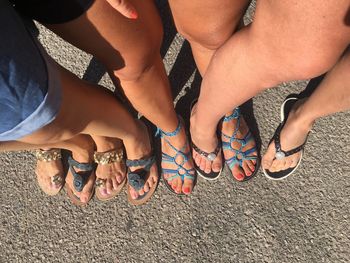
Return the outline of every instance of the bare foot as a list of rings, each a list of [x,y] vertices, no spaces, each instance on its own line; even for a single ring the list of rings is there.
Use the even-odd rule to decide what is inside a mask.
[[[212,134],[208,133],[207,130],[198,129],[199,125],[196,125],[196,105],[194,105],[191,114],[190,122],[191,124],[191,136],[193,144],[197,146],[201,150],[207,153],[211,153],[215,152],[215,151],[218,146],[218,139],[216,133]],[[212,172],[219,173],[222,169],[222,153],[221,146],[219,146],[220,149],[217,154],[214,160],[210,160],[198,152],[194,149],[192,149],[192,154],[194,161],[199,168],[207,174]],[[201,175],[204,176],[206,175]]]
[[[96,151],[94,155],[95,162],[99,164],[96,169],[96,187],[97,185],[96,193],[98,198],[102,200],[107,200],[117,195],[120,191],[125,182],[126,178],[126,169],[123,146],[123,142],[121,140],[112,138],[101,137],[96,143]]]
[[[60,149],[47,149],[45,150],[39,150],[36,152],[37,162],[35,172],[37,176],[38,183],[43,192],[44,192],[48,195],[52,196],[58,194],[62,187],[64,183],[64,179],[63,168],[61,158],[61,154]]]
[[[164,178],[175,193],[179,194],[183,193],[187,195],[191,193],[193,189],[194,185],[194,181],[195,173],[192,157],[190,153],[190,149],[185,130],[182,120],[181,121],[181,126],[178,126],[177,129],[179,128],[178,133],[172,136],[165,134],[167,133],[171,133],[174,131],[166,131],[166,133],[163,132],[161,138],[162,160],[161,164]],[[176,158],[174,163],[173,158]]]
[[[151,145],[149,136],[148,129],[145,124],[141,121],[137,121],[139,128],[139,133],[136,137],[129,140],[124,141],[125,146],[128,160],[134,160],[147,159],[153,155],[152,145]],[[130,192],[131,199],[135,200],[152,190],[153,192],[159,178],[157,168],[156,161],[151,166],[148,174],[147,179],[142,188],[138,190],[134,189],[129,183],[128,187]],[[130,172],[138,172],[144,169],[145,167],[143,164],[138,166],[133,166],[128,168]]]
[[[283,151],[288,151],[302,145],[305,141],[310,130],[311,130],[313,123],[308,123],[303,121],[301,117],[300,111],[301,107],[304,101],[300,101],[296,102],[290,112],[287,120],[280,134],[280,140],[281,146]],[[275,155],[276,151],[274,142],[271,142],[262,160],[262,164],[264,169],[272,172],[276,172],[290,168],[296,167],[299,161],[301,156],[301,152],[296,153],[279,160],[275,159]]]
[[[249,137],[249,129],[242,115],[239,115],[239,118],[229,118],[225,119],[222,123],[221,131],[222,133],[223,151],[224,158],[230,168],[232,174],[235,179],[239,181],[247,180],[251,176],[252,176],[256,169],[256,158],[257,154],[255,141],[253,137]],[[231,112],[225,115],[229,116],[233,113]],[[238,111],[232,114],[239,114],[239,111]],[[238,124],[239,126],[237,130]]]

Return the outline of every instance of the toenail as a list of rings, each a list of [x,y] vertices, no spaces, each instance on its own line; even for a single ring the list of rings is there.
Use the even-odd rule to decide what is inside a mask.
[[[190,193],[190,187],[185,187],[184,189],[184,193],[186,193],[186,194]]]

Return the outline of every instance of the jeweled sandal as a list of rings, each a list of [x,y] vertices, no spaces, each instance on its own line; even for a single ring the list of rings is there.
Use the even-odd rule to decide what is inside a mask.
[[[172,132],[165,132],[159,129],[158,128],[157,134],[159,134],[161,138],[165,140],[165,141],[176,153],[173,157],[163,152],[162,153],[162,162],[167,163],[176,164],[177,169],[170,169],[162,167],[162,176],[166,186],[172,193],[179,195],[183,195],[183,193],[176,193],[172,188],[168,182],[170,182],[176,178],[180,177],[183,184],[185,177],[193,181],[193,188],[196,182],[196,172],[194,168],[187,169],[183,166],[192,160],[192,158],[189,145],[187,140],[185,145],[179,149],[172,145],[170,141],[165,137],[172,137],[177,135],[180,131],[183,125],[179,116],[177,128]],[[163,174],[170,174],[171,176],[166,179]],[[180,158],[181,162],[176,161]]]
[[[90,177],[95,175],[94,174],[95,168],[95,164],[93,163],[81,163],[75,160],[70,156],[69,155],[68,162],[69,166],[69,170],[72,174],[73,176],[73,186],[76,192],[82,192],[83,189]],[[92,190],[87,202],[85,203],[81,202],[80,198],[74,194],[73,190],[70,188],[68,184],[65,184],[67,193],[73,204],[80,206],[83,206],[88,204],[94,193],[94,187]],[[74,169],[76,168],[80,170],[79,172],[78,172]]]
[[[61,160],[62,158],[60,149],[54,149],[44,150],[40,149],[35,151],[35,155],[38,163],[37,164],[36,171],[37,179],[39,186],[45,194],[52,196],[58,194],[62,188],[64,184],[64,175],[63,168]],[[53,176],[49,176],[51,180],[50,179],[50,184],[48,187],[45,177],[39,176],[39,172],[48,173],[47,169],[43,169],[43,171],[39,171],[42,169],[40,166],[50,162],[56,162],[58,170]],[[39,162],[44,162],[40,165]]]
[[[233,167],[237,164],[242,168],[243,161],[248,160],[256,160],[254,172],[250,176],[244,175],[243,180],[238,180],[233,176],[237,181],[241,182],[246,181],[253,178],[256,174],[259,168],[260,164],[260,158],[255,155],[251,155],[252,153],[257,152],[256,146],[243,151],[243,149],[249,142],[254,141],[254,137],[249,130],[242,140],[236,137],[240,127],[240,118],[241,116],[239,108],[236,108],[231,115],[224,117],[223,122],[227,122],[233,119],[237,120],[236,124],[236,128],[234,130],[232,135],[230,136],[221,132],[222,136],[222,149],[236,153],[230,158],[226,159],[224,153],[224,159],[232,172]],[[237,142],[241,144],[240,149],[235,149],[231,146],[233,142]],[[229,141],[224,141],[224,138],[228,140]]]
[[[95,152],[94,155],[94,160],[97,165],[106,165],[117,162],[121,164],[121,166],[125,167],[124,154],[124,152],[122,148],[121,149],[113,150],[105,152]],[[105,179],[97,178],[95,183],[96,189],[95,193],[98,200],[103,201],[107,201],[113,198],[118,195],[121,191],[127,180],[125,175],[124,178],[122,182],[118,185],[117,189],[113,189],[111,193],[107,195],[105,195],[101,194],[101,189],[105,188]]]

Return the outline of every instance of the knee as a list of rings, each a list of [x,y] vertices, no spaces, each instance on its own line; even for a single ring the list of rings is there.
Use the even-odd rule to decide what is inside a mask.
[[[269,63],[268,69],[273,76],[270,77],[275,79],[273,85],[282,82],[294,80],[304,80],[313,78],[323,74],[331,69],[336,63],[343,51],[339,50],[332,50],[328,47],[321,47],[314,48],[311,46],[306,45],[304,46],[291,46],[287,48],[283,47],[272,47],[267,53],[265,58]]]
[[[113,75],[118,78],[122,82],[137,82],[143,78],[154,66],[157,60],[161,60],[159,47],[150,43],[149,45],[145,45],[141,48],[136,50],[130,55],[124,57],[124,65],[121,69],[113,70]]]
[[[203,27],[197,28],[187,28],[185,24],[181,26],[178,26],[178,31],[184,38],[190,42],[192,46],[194,45],[200,48],[208,50],[216,50],[220,47],[232,36],[235,27],[229,28],[223,28],[221,29],[214,26],[216,25],[208,25],[204,26],[206,30],[203,30]]]

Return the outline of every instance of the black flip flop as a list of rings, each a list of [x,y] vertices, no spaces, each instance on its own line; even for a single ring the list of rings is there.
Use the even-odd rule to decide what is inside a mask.
[[[287,151],[282,150],[280,139],[280,133],[284,126],[288,118],[290,112],[295,103],[300,99],[299,95],[295,94],[289,94],[286,98],[282,104],[280,112],[281,118],[281,122],[277,128],[270,142],[274,141],[276,150],[275,159],[282,159],[285,157],[289,156],[298,152],[302,152],[300,158],[296,166],[275,172],[272,172],[268,170],[263,169],[263,173],[264,173],[266,177],[272,180],[281,180],[286,178],[295,172],[299,166],[301,162],[303,155],[304,147],[307,141],[307,137],[303,144],[291,150]]]
[[[208,160],[212,162],[213,162],[218,155],[218,154],[222,154],[221,142],[218,137],[218,143],[214,151],[213,151],[209,153],[204,151],[197,146],[193,143],[192,138],[191,141],[191,148],[197,152],[199,154]],[[210,173],[207,173],[198,166],[194,160],[194,167],[196,171],[200,176],[206,180],[212,181],[217,180],[220,176],[224,167],[223,162],[220,170],[221,171],[215,172],[211,169]],[[197,103],[197,99],[194,99],[196,100],[192,101],[190,109],[191,113],[192,113],[193,106]]]

